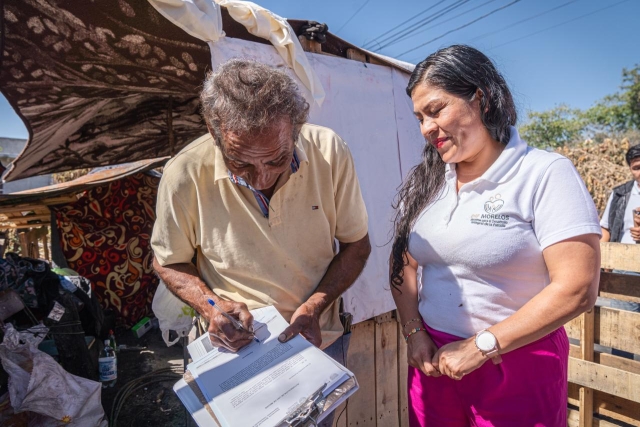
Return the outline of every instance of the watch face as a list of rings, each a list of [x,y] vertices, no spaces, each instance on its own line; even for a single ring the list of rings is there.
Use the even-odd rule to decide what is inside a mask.
[[[497,343],[495,337],[492,333],[487,331],[484,331],[477,335],[476,340],[477,347],[481,350],[485,352],[491,351],[495,348]]]

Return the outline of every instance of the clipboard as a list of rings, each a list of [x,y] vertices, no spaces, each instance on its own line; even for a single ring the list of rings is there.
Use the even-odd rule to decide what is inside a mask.
[[[337,387],[326,397],[322,398],[322,389],[318,390],[290,414],[276,427],[306,427],[315,426],[345,401],[359,389],[358,381],[351,372],[349,378]],[[220,423],[205,398],[191,373],[187,370],[184,375],[172,388],[199,427],[219,427]]]
[[[292,427],[300,427],[315,426],[359,389],[358,383],[353,373],[326,354],[315,362],[324,367],[322,372],[333,373],[322,382],[318,382],[319,377],[315,374],[316,386],[323,385],[312,392],[309,386],[303,387],[310,396],[299,395],[297,401],[289,396],[289,402],[269,414],[263,419],[249,417],[246,419],[239,413],[229,418],[230,414],[224,411],[231,409],[232,413],[238,410],[229,406],[237,398],[249,399],[252,395],[245,398],[242,391],[235,397],[227,397],[223,404],[210,399],[215,398],[219,392],[217,387],[236,387],[243,378],[245,367],[241,367],[238,373],[233,369],[238,368],[237,362],[246,362],[260,365],[260,361],[275,352],[276,359],[280,353],[273,345],[280,331],[286,324],[279,313],[271,306],[253,311],[255,324],[261,324],[256,330],[264,334],[261,340],[265,353],[255,352],[257,348],[246,347],[247,353],[231,359],[218,353],[210,344],[207,335],[203,335],[187,347],[194,360],[187,368],[182,379],[173,386],[174,391],[199,427],[241,426],[255,426]],[[284,350],[295,349],[289,359],[281,359],[281,365],[287,360],[293,360],[293,364],[300,363],[300,357],[317,358],[321,351],[306,343],[301,346],[302,337],[296,337],[290,343],[294,346]],[[236,365],[221,370],[227,363]],[[342,379],[337,382],[333,379],[335,375]],[[301,366],[303,370],[308,368],[309,364]],[[281,369],[277,374],[286,376]],[[325,396],[328,383],[330,392]],[[290,380],[295,377],[296,373],[285,380]],[[281,410],[278,416],[271,416]],[[266,324],[271,325],[267,328],[262,329]],[[308,356],[298,356],[306,352]],[[310,351],[317,356],[312,357]],[[243,419],[235,419],[236,415]],[[266,421],[270,417],[274,418],[270,421]],[[264,396],[261,403],[265,403]]]

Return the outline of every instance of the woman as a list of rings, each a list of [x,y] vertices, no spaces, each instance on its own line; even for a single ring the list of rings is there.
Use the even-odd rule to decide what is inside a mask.
[[[421,163],[412,170],[400,192],[391,261],[392,290],[408,344],[410,426],[566,426],[568,340],[562,324],[593,306],[597,293],[600,263],[598,215],[592,200],[574,166],[562,156],[528,147],[517,135],[515,105],[505,81],[486,56],[472,47],[457,45],[437,51],[415,67],[407,88],[426,143]],[[418,286],[418,267],[422,267],[421,286]]]

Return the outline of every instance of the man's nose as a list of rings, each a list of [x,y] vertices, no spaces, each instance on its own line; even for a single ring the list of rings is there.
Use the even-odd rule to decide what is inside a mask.
[[[254,167],[254,169],[251,178],[253,187],[260,190],[265,189],[269,186],[270,182],[271,175],[265,167]]]

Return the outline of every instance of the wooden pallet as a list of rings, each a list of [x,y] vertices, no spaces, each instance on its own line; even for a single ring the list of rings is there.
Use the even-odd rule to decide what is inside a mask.
[[[626,311],[604,307],[597,307],[573,320],[566,325],[568,337],[580,340],[580,346],[572,345],[570,349],[569,370],[569,427],[613,426],[620,422],[635,426],[640,426],[640,362],[608,354],[594,351],[594,344],[614,348],[636,354],[640,354],[640,313]],[[640,277],[636,276],[603,272],[601,275],[599,295],[604,297],[633,302],[640,302]],[[603,243],[601,247],[603,269],[616,269],[640,272],[640,245],[633,245],[614,243]]]

